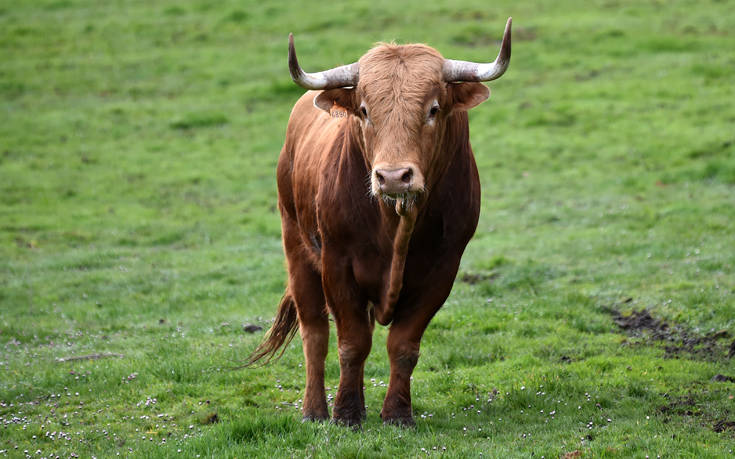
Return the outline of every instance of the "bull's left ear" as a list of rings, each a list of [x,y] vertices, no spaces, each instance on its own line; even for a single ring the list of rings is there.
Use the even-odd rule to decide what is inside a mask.
[[[448,89],[449,89],[452,102],[452,110],[457,111],[466,111],[478,105],[488,99],[490,92],[488,87],[481,83],[471,82],[463,82],[465,83],[450,84]]]
[[[355,92],[354,88],[338,88],[334,89],[324,90],[314,97],[314,103],[315,106],[327,112],[330,112],[335,104],[353,113],[356,111],[355,100]]]

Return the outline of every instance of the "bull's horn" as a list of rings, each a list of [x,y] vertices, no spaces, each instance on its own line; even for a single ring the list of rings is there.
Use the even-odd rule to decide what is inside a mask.
[[[479,63],[464,61],[446,59],[443,66],[443,77],[446,82],[471,82],[490,81],[498,78],[503,75],[509,65],[511,54],[511,30],[512,18],[508,18],[503,37],[499,54],[493,63]]]
[[[288,57],[290,73],[294,82],[300,86],[307,89],[329,89],[345,87],[356,86],[358,81],[359,73],[358,62],[315,73],[306,73],[299,65],[296,55],[294,45],[293,34],[289,33],[289,50]]]

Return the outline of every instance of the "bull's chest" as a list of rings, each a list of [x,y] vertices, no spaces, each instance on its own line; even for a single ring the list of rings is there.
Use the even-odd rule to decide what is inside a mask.
[[[371,302],[379,302],[387,280],[388,273],[390,269],[391,256],[391,252],[384,252],[374,249],[367,248],[357,252],[351,261],[353,275],[358,286]]]
[[[361,250],[357,250],[351,261],[353,274],[355,281],[370,301],[379,302],[388,287],[392,258],[392,246],[389,241],[381,248],[365,245]],[[429,235],[423,230],[420,234],[415,234],[410,243],[403,274],[404,284],[404,289],[410,289],[415,287],[431,269],[432,264],[425,261],[439,258],[443,245],[441,230]]]

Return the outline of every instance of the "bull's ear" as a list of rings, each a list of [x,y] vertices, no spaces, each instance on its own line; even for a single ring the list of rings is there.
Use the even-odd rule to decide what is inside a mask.
[[[463,82],[465,83],[450,84],[449,87],[452,103],[452,109],[455,111],[466,111],[478,105],[488,99],[490,92],[487,86],[481,83],[471,82]]]
[[[355,96],[355,92],[354,88],[338,88],[321,91],[314,99],[314,105],[319,108],[329,113],[333,109],[335,104],[344,109],[353,113],[356,111]]]

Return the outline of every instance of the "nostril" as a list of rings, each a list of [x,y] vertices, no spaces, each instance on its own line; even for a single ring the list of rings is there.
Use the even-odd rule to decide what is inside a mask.
[[[404,183],[410,183],[412,179],[413,173],[411,169],[408,170],[402,174],[401,179]]]
[[[376,176],[380,185],[384,185],[385,183],[385,178],[381,173],[376,171]]]

